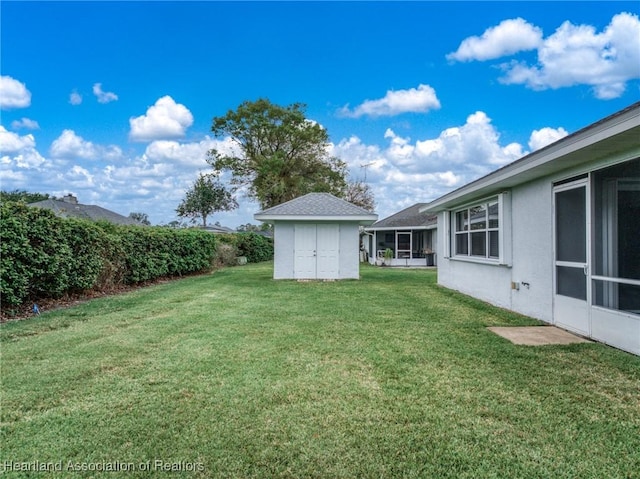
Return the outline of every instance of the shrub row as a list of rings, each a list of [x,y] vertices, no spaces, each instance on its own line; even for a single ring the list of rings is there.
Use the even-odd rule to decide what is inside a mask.
[[[240,232],[234,233],[219,235],[219,239],[221,243],[232,245],[235,248],[236,256],[245,256],[248,263],[254,263],[272,260],[274,255],[273,239],[261,235],[254,232]]]
[[[135,284],[167,276],[175,276],[208,270],[212,267],[216,253],[216,238],[210,233],[193,229],[179,230],[157,227],[133,226],[118,226],[107,223],[96,223],[80,220],[58,218],[49,210],[28,207],[21,203],[3,202],[0,208],[0,236],[1,246],[0,269],[1,306],[18,306],[30,300],[49,297],[60,297],[65,294],[114,286]]]

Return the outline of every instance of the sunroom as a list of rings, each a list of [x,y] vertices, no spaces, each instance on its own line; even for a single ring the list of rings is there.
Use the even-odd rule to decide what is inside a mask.
[[[374,264],[392,266],[436,266],[436,234],[437,216],[422,213],[418,211],[426,203],[418,203],[373,224],[365,229],[365,247],[369,255],[369,263]]]

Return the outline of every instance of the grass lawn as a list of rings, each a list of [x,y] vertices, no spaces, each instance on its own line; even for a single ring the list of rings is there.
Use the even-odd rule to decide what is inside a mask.
[[[362,267],[362,281],[320,282],[273,281],[271,263],[220,270],[215,273],[150,287],[120,296],[105,298],[0,327],[2,380],[0,471],[9,463],[24,467],[62,468],[47,477],[104,477],[105,473],[77,469],[131,469],[107,474],[107,478],[169,476],[173,477],[484,478],[640,478],[640,358],[599,344],[536,347],[516,346],[486,330],[486,326],[533,325],[537,321],[501,310],[437,286],[434,271]],[[4,477],[45,477],[38,473],[5,471]]]

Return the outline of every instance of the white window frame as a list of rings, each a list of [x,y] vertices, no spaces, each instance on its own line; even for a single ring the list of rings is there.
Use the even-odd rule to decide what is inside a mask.
[[[446,230],[449,236],[449,259],[462,261],[475,262],[487,264],[511,266],[511,202],[509,192],[505,192],[466,204],[449,211],[445,217],[448,221]],[[485,232],[485,256],[471,254],[472,248],[471,237],[472,233]],[[483,207],[485,211],[485,227],[481,229],[471,230],[471,209],[477,207]],[[489,226],[489,205],[497,204],[498,210],[498,228]],[[490,233],[498,231],[498,256],[490,256]],[[468,229],[458,231],[457,214],[467,210]],[[467,253],[458,253],[456,238],[461,235],[467,235]]]

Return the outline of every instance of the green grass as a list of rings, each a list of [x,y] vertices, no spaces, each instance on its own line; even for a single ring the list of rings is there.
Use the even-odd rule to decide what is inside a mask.
[[[45,477],[103,477],[100,472],[67,472],[68,464],[134,463],[134,471],[110,473],[106,477],[151,477],[169,474],[153,468],[155,460],[199,471],[173,472],[170,477],[471,478],[640,478],[640,358],[599,344],[533,347],[516,346],[486,330],[487,325],[538,325],[534,320],[495,308],[437,286],[434,271],[362,267],[362,281],[318,282],[272,281],[270,263],[219,271],[47,313],[38,318],[2,325],[2,423],[0,471],[5,461],[61,464],[63,470]],[[44,477],[34,473],[5,472],[4,477]],[[152,471],[141,469],[148,460]]]

